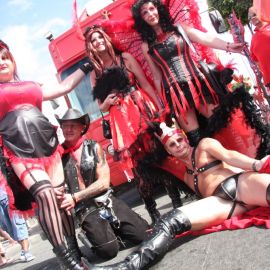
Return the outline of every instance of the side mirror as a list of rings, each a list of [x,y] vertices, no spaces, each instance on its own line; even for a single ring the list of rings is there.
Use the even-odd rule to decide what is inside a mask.
[[[223,33],[227,31],[227,28],[225,24],[224,20],[221,15],[219,11],[215,9],[211,9],[213,10],[209,11],[209,15],[211,22],[217,33]]]

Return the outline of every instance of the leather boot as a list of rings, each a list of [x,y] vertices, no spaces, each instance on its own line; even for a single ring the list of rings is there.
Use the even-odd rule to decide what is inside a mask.
[[[75,235],[73,236],[68,236],[66,237],[66,241],[68,249],[68,250],[71,255],[76,261],[79,265],[81,262],[81,257],[83,257],[83,256],[78,245],[78,243]]]
[[[83,270],[83,269],[75,260],[68,251],[64,244],[62,244],[58,246],[53,248],[53,251],[56,255],[59,263],[61,267],[61,269],[70,270]]]
[[[196,147],[201,139],[201,135],[200,130],[198,127],[197,129],[187,132],[186,133],[190,146],[194,147],[195,145]]]
[[[164,215],[156,225],[149,239],[144,241],[137,250],[133,252],[123,261],[112,265],[104,266],[95,266],[83,259],[84,270],[132,270],[145,269],[150,263],[152,264],[158,259],[165,255],[173,241],[174,237],[178,234],[182,233],[191,229],[191,224],[188,218],[179,209],[175,209]]]
[[[153,226],[158,220],[159,220],[161,215],[159,211],[158,211],[156,207],[157,205],[154,199],[150,198],[146,199],[143,199],[145,204],[146,210],[147,210],[152,221]]]

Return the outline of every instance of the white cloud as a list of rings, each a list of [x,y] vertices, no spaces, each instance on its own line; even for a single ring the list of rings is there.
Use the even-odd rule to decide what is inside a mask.
[[[92,1],[88,1],[88,2],[85,6],[87,10],[88,15],[94,14],[95,13],[103,8],[109,4],[110,4],[114,1],[110,0],[100,0],[98,1],[94,0],[90,0]]]
[[[7,3],[9,5],[16,7],[17,10],[18,8],[24,11],[30,8],[31,8],[32,4],[32,1],[30,0],[8,0]]]

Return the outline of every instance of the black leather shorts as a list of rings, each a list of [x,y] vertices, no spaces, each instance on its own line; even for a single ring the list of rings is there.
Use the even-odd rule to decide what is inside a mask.
[[[235,207],[237,203],[242,205],[246,205],[242,202],[237,200],[237,188],[239,176],[243,173],[242,172],[231,176],[227,178],[222,182],[218,185],[213,194],[213,196],[216,196],[226,200],[232,201],[233,203],[233,205],[231,210],[227,218],[229,219],[232,215],[234,211]]]

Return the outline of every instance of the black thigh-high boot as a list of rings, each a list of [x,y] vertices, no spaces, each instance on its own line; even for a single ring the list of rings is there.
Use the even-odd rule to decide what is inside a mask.
[[[202,137],[201,138],[201,133],[199,128],[195,129],[191,131],[187,132],[186,133],[189,143],[192,147],[197,146]]]
[[[154,263],[158,259],[165,255],[172,243],[175,236],[191,229],[191,224],[189,220],[183,212],[178,209],[175,209],[164,215],[156,225],[149,239],[144,241],[137,250],[133,252],[123,261],[112,265],[104,266],[96,266],[92,265],[83,259],[84,269],[99,270],[133,270],[144,269],[150,264]]]
[[[46,180],[42,180],[37,182],[28,189],[35,199],[38,205],[38,216],[39,222],[48,239],[54,248],[53,249],[54,253],[56,254],[57,258],[60,263],[62,269],[69,270],[84,270],[76,261],[68,251],[64,243],[63,238],[62,225],[60,213],[58,208],[54,191],[50,181]]]

